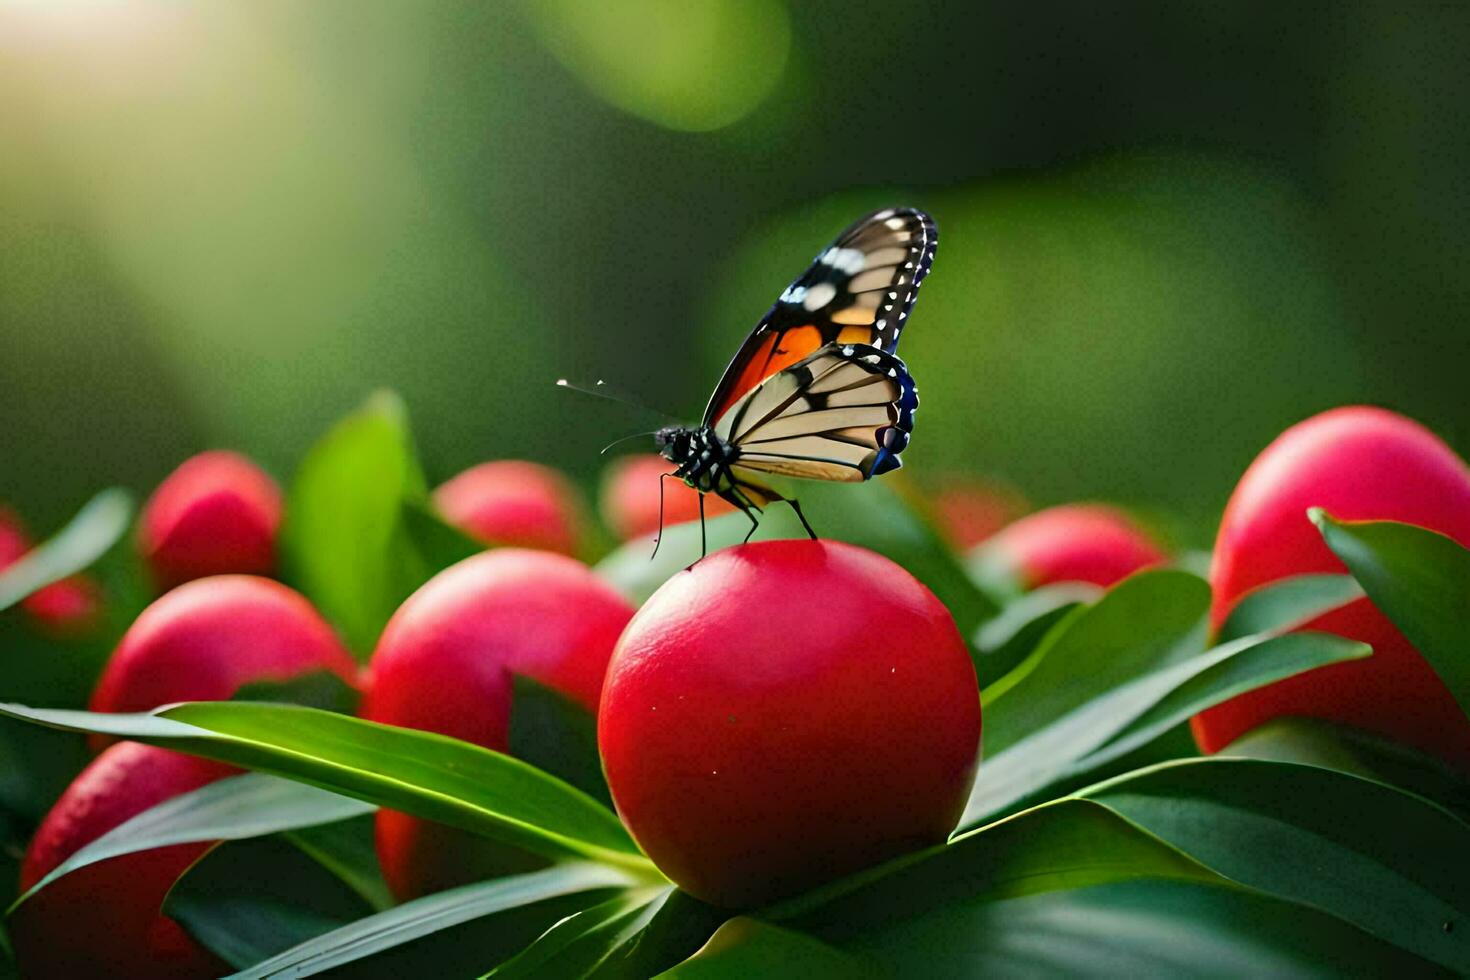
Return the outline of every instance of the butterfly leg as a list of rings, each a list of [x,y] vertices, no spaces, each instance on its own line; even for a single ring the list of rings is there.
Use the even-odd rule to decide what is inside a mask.
[[[811,540],[817,540],[818,536],[802,512],[798,499],[790,499],[787,501],[792,507]]]
[[[705,515],[705,494],[701,492],[699,495],[699,513],[701,533],[701,560],[707,556],[707,539]]]
[[[722,498],[742,512],[751,522],[751,526],[742,542],[747,544],[759,526],[759,521],[756,515],[757,507],[738,484],[732,483],[728,486],[715,490]]]
[[[655,549],[650,557],[650,561],[656,558],[661,542],[664,526],[664,480],[673,474],[666,474],[660,475],[659,488],[660,505],[659,512],[659,526],[655,541]]]

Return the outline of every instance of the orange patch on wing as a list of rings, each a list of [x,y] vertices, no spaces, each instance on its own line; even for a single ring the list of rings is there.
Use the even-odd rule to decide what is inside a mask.
[[[779,336],[780,344],[776,345],[777,335],[770,336],[754,351],[751,357],[742,368],[736,381],[711,418],[717,420],[747,393],[766,379],[808,356],[822,346],[822,333],[813,325],[804,325],[787,330]]]
[[[873,331],[871,327],[865,326],[845,326],[839,332],[836,339],[836,343],[847,344],[871,344],[873,340]]]
[[[841,324],[873,324],[876,314],[873,308],[864,308],[860,306],[851,306],[833,312],[830,317],[833,322]]]

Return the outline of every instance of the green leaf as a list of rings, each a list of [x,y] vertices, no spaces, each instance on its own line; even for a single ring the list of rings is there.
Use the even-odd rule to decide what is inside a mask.
[[[1286,717],[1271,720],[1243,735],[1221,751],[1219,755],[1298,763],[1336,770],[1386,783],[1434,801],[1470,821],[1470,780],[1440,760],[1368,731],[1313,718]]]
[[[332,671],[316,670],[284,680],[258,681],[246,684],[239,688],[230,700],[293,704],[346,714],[355,714],[361,699],[361,693]]]
[[[898,859],[758,912],[759,918],[784,930],[768,936],[763,929],[731,925],[689,962],[704,973],[675,969],[673,976],[738,977],[751,963],[769,966],[772,972],[752,975],[801,976],[799,967],[780,969],[779,948],[748,950],[735,948],[745,941],[781,940],[776,946],[791,945],[799,963],[836,969],[849,964],[859,975],[902,976],[983,976],[967,964],[985,956],[986,945],[974,937],[996,910],[1029,896],[1060,892],[1070,894],[1090,886],[1144,879],[1219,882],[1219,876],[1104,808],[1076,798],[1047,804],[962,836],[945,845]],[[991,971],[1003,975],[1016,972],[1017,961],[1004,970],[991,963]]]
[[[375,846],[375,826],[374,813],[359,817],[285,832],[282,836],[353,889],[376,912],[392,907],[395,902],[383,877]]]
[[[1222,875],[1244,885],[1332,913],[1385,940],[1459,972],[1470,972],[1470,826],[1440,807],[1382,783],[1312,766],[1247,759],[1213,758],[1173,762],[1111,780],[1078,794],[1105,806]]]
[[[937,532],[883,479],[860,484],[824,484],[818,481],[797,481],[792,487],[799,490],[804,511],[820,536],[862,546],[892,559],[924,583],[949,609],[964,636],[971,636],[982,620],[994,615],[998,608],[974,585]],[[652,544],[647,538],[628,542],[597,565],[595,570],[639,605],[674,573],[683,569],[700,556],[700,524],[696,521],[667,527],[656,558],[650,559]],[[800,538],[807,536],[788,505],[777,502],[767,509],[752,540]],[[708,520],[707,525],[710,552],[742,542],[750,528],[750,522],[738,512]]]
[[[905,918],[921,917],[1034,893],[1142,877],[1218,880],[1214,873],[1090,801],[1063,798],[956,837],[947,844],[906,856],[819,888],[766,909],[761,917],[821,935],[859,933],[892,925]]]
[[[611,889],[629,887],[633,879],[607,866],[585,863],[560,865],[545,870],[469,885],[428,896],[362,919],[261,962],[237,974],[235,980],[275,977],[305,977],[368,960],[374,965],[376,975],[434,976],[467,975],[467,969],[450,970],[443,960],[461,946],[471,947],[476,955],[494,962],[512,955],[573,909],[554,900],[576,897],[584,907]],[[435,965],[434,970],[390,970],[383,954],[401,954],[416,952],[415,966]],[[467,941],[456,928],[472,922],[481,931],[477,941]],[[399,949],[411,943],[418,949]],[[447,945],[442,957],[435,953]],[[404,966],[401,956],[394,965]],[[454,942],[435,942],[442,937]],[[488,960],[480,959],[480,970]]]
[[[992,544],[981,542],[973,547],[964,557],[964,565],[971,580],[986,594],[1002,604],[1007,604],[1024,595],[1027,587],[1021,580],[1014,563],[1007,555]]]
[[[977,631],[973,642],[977,675],[982,687],[1004,676],[1025,660],[1036,648],[1048,631],[1078,604],[1094,602],[1104,591],[1087,583],[1055,583],[1026,594],[1009,603],[995,616],[985,621]]]
[[[410,540],[433,574],[485,550],[487,546],[477,541],[446,522],[424,502],[409,499],[402,504],[402,515]]]
[[[618,971],[619,961],[627,956],[628,946],[650,921],[672,892],[673,888],[632,890],[559,921],[525,950],[489,972],[484,980],[536,980],[545,976],[576,980],[607,976]]]
[[[701,948],[722,924],[731,918],[732,913],[704,903],[676,888],[668,894],[636,939],[616,962],[616,970],[603,971],[619,980],[633,980],[660,975],[687,959]]]
[[[126,532],[132,517],[133,505],[131,495],[121,488],[111,488],[98,493],[85,505],[61,531],[0,572],[0,610],[7,609],[39,590],[85,569],[102,557]]]
[[[1226,642],[1251,634],[1284,632],[1300,627],[1324,614],[1362,597],[1364,593],[1355,579],[1346,575],[1321,574],[1296,576],[1274,582],[1246,593],[1233,608],[1218,632],[1218,641]]]
[[[168,800],[138,814],[73,853],[14,903],[11,910],[57,879],[83,867],[117,856],[181,843],[252,838],[285,830],[342,820],[374,810],[371,805],[304,784],[261,774],[246,774],[217,781]]]
[[[1049,722],[1039,721],[1036,730],[1018,742],[1012,743],[982,763],[961,826],[972,827],[1036,796],[1049,787],[1075,783],[1149,744],[1202,709],[1259,686],[1325,664],[1369,654],[1367,645],[1326,634],[1298,633],[1275,637],[1249,636],[1176,663],[1164,658],[1164,665],[1105,692]],[[1003,700],[992,715],[1007,706]]]
[[[384,624],[402,601],[430,576],[431,570],[410,539],[403,518],[404,501],[424,501],[428,490],[413,449],[405,408],[396,395],[379,391],[360,409],[340,422],[308,452],[288,493],[282,548],[288,575],[342,631],[350,647],[364,657],[372,648]]]
[[[1081,768],[1089,769],[1138,749],[1208,708],[1248,691],[1327,664],[1370,656],[1372,650],[1367,644],[1325,633],[1308,632],[1274,636],[1254,636],[1217,647],[1195,662],[1204,668],[1170,691],[1113,736],[1103,747],[1082,760]]]
[[[167,707],[151,714],[102,714],[0,705],[0,713],[62,729],[116,735],[283,776],[466,830],[550,858],[578,857],[604,861],[657,881],[659,877],[612,812],[576,789],[513,757],[432,733],[388,726],[309,708],[240,702],[196,702]]]
[[[815,938],[881,968],[883,977],[1184,977],[1235,980],[1240,977],[1313,978],[1344,976],[1449,976],[1449,972],[1373,937],[1324,912],[1226,885],[1204,881],[1141,878],[1028,895],[1005,901],[942,907],[927,916],[897,916],[892,924],[864,930],[835,928],[816,932]],[[757,975],[777,979],[806,980],[800,969],[777,969]],[[696,974],[704,980],[749,976],[738,972]]]
[[[512,678],[513,688],[512,711],[509,723],[509,754],[562,779],[608,806],[612,807],[612,799],[603,774],[598,748],[595,716],[574,699],[523,675],[515,674]]]
[[[760,918],[801,934],[849,956],[883,976],[1100,975],[1318,976],[1324,969],[1385,975],[1435,973],[1434,966],[1320,911],[1243,889],[1104,806],[1076,808],[1074,798],[1046,804],[955,839],[949,844],[861,873],[759,913]],[[777,958],[753,959],[728,952],[709,963],[732,962],[731,971],[688,974],[705,978],[735,977],[746,962],[771,964],[771,977],[801,977],[800,970],[780,970]]]
[[[1431,665],[1465,714],[1470,717],[1470,563],[1470,551],[1442,534],[1412,525],[1394,522],[1338,522],[1319,507],[1308,512],[1331,549],[1344,562],[1375,605],[1387,615]]]
[[[163,913],[175,920],[195,939],[234,968],[244,967],[364,917],[373,910],[347,884],[282,837],[265,837],[220,845],[196,862],[175,884],[164,901]]]
[[[1046,637],[1046,642],[1001,682],[984,690],[986,752],[996,753],[1066,713],[1079,708],[1097,696],[1161,666],[1178,662],[1205,650],[1206,620],[1210,594],[1208,586],[1194,575],[1172,570],[1144,572],[1127,578],[1092,605],[1076,609]]]
[[[673,980],[741,980],[745,978],[773,978],[790,977],[802,980],[860,980],[864,978],[888,976],[873,961],[866,961],[828,945],[811,936],[750,917],[740,917],[728,921],[717,930],[706,945],[686,961],[661,976]]]

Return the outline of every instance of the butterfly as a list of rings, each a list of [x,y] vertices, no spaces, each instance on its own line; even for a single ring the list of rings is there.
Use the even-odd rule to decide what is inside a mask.
[[[890,208],[868,214],[843,231],[781,295],[740,347],[716,386],[699,426],[664,426],[654,434],[658,452],[677,467],[672,474],[700,493],[702,540],[704,494],[714,492],[752,520],[746,541],[760,524],[756,514],[774,501],[787,500],[813,540],[817,535],[781,480],[789,477],[858,483],[901,466],[899,455],[908,444],[919,400],[914,382],[896,349],[921,285],[933,265],[938,231],[930,215],[912,208]]]

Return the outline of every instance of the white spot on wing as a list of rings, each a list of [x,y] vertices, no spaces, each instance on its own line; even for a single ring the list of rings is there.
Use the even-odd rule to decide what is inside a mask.
[[[864,252],[858,249],[839,248],[835,247],[829,249],[821,256],[820,263],[832,267],[850,276],[862,271],[866,263],[866,257]]]
[[[830,283],[823,282],[815,285],[806,290],[802,305],[807,311],[814,311],[830,303],[836,295],[836,287]]]

